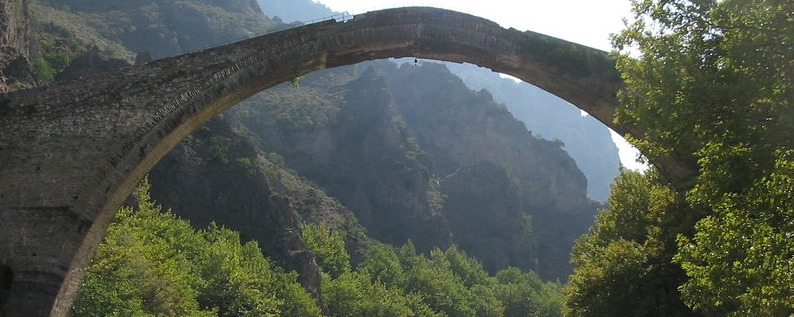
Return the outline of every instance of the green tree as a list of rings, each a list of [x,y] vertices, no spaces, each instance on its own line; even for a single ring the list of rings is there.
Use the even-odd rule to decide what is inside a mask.
[[[203,283],[198,274],[193,274],[196,265],[170,243],[176,241],[189,247],[193,254],[198,253],[192,248],[199,248],[206,243],[195,236],[194,230],[185,222],[179,220],[170,213],[164,213],[160,207],[150,201],[148,182],[144,181],[137,191],[139,202],[137,210],[126,207],[121,209],[117,214],[86,273],[84,281],[73,306],[74,316],[111,316],[115,315],[134,316],[185,316],[213,316],[213,311],[199,308],[196,288]]]
[[[522,317],[526,316],[539,317],[560,317],[564,315],[565,309],[562,285],[558,283],[548,282],[544,282],[533,272],[522,272],[516,268],[509,268],[497,272],[496,277],[498,284],[496,288],[497,295],[504,305],[504,317]]]
[[[323,267],[324,274],[321,283],[321,289],[330,316],[511,316],[558,317],[563,315],[562,289],[558,283],[544,283],[533,273],[524,273],[515,268],[499,273],[500,278],[489,275],[478,261],[453,246],[444,251],[436,248],[426,255],[418,253],[410,241],[398,249],[376,241],[368,241],[366,255],[353,271],[348,264],[349,256],[340,254],[345,250],[343,235],[332,230],[315,225],[305,225],[304,234]],[[327,272],[326,266],[337,268],[330,270],[340,274],[332,275]]]
[[[762,179],[753,184],[745,195],[726,195],[722,203],[715,208],[714,214],[703,219],[696,226],[697,232],[693,238],[680,237],[680,252],[675,260],[682,264],[690,278],[682,289],[686,301],[693,308],[716,315],[739,316],[791,316],[794,312],[794,214],[794,151],[783,152],[770,176]]]
[[[487,285],[494,284],[496,281],[491,278],[485,270],[481,263],[474,258],[468,256],[464,251],[460,250],[455,246],[451,246],[444,253],[447,262],[449,262],[450,270],[456,275],[461,277],[465,286],[471,287],[477,284]]]
[[[794,47],[792,43],[791,2],[782,0],[751,0],[705,1],[675,0],[667,1],[637,0],[633,2],[636,20],[614,38],[615,47],[623,53],[618,56],[618,66],[628,86],[621,92],[617,120],[626,125],[642,125],[647,132],[634,142],[645,153],[654,157],[671,156],[691,165],[710,163],[699,161],[709,154],[707,146],[722,151],[735,146],[751,147],[753,157],[723,157],[723,159],[741,159],[737,162],[722,161],[711,163],[724,164],[733,173],[724,173],[723,190],[737,189],[759,174],[755,168],[742,173],[729,163],[772,166],[768,157],[778,145],[791,145],[791,107]]]
[[[694,234],[681,234],[675,259],[684,269],[688,278],[682,287],[683,300],[692,308],[706,315],[765,316],[786,316],[794,313],[794,299],[791,278],[794,243],[792,227],[791,185],[789,180],[794,129],[794,24],[794,3],[787,0],[661,0],[633,1],[635,19],[615,39],[616,48],[622,52],[618,57],[618,67],[628,85],[621,93],[617,119],[623,124],[644,126],[646,133],[635,141],[642,151],[652,157],[672,157],[697,172],[684,189],[689,210],[701,210],[704,217],[696,224]]]
[[[572,262],[577,265],[566,289],[566,300],[570,316],[616,316],[620,315],[635,316],[684,316],[695,315],[682,302],[676,290],[685,277],[680,267],[671,261],[675,252],[675,237],[684,228],[691,227],[694,220],[687,217],[680,195],[668,187],[659,184],[658,178],[653,171],[646,175],[624,171],[613,183],[607,209],[600,211],[597,216],[594,229],[577,240],[572,253]]]
[[[422,294],[426,303],[435,310],[445,312],[449,316],[474,316],[476,312],[471,302],[467,301],[471,297],[469,291],[463,284],[462,279],[454,274],[451,270],[448,262],[443,260],[443,254],[439,249],[431,251],[430,260],[418,254],[412,255],[406,253],[403,262],[408,264],[406,268],[407,279],[405,288],[407,292]]]
[[[373,281],[383,283],[391,287],[395,287],[404,288],[406,280],[405,271],[397,254],[392,247],[384,244],[377,243],[373,243],[369,248],[366,256],[363,262],[359,266],[358,271],[367,274]]]
[[[285,303],[277,297],[275,291],[270,285],[273,281],[274,274],[255,243],[240,244],[238,233],[217,227],[213,224],[205,233],[206,239],[211,243],[205,250],[206,254],[202,259],[200,275],[205,277],[206,283],[201,290],[200,301],[205,307],[215,307],[219,316],[239,316],[243,315],[258,316],[278,316],[281,312],[279,308]]]
[[[311,250],[316,254],[318,263],[325,273],[327,273],[334,278],[338,277],[351,270],[350,257],[346,250],[345,241],[345,232],[313,224],[304,224],[302,227],[302,233],[305,240]]]
[[[434,317],[443,315],[434,311],[426,304],[422,302],[421,296],[414,294],[405,294],[400,288],[390,287],[378,281],[374,281],[366,274],[358,272],[347,272],[334,279],[323,279],[322,286],[323,294],[328,306],[329,316],[359,316],[363,317],[376,316],[421,316]]]
[[[148,181],[144,180],[137,190],[138,205],[134,208],[124,207],[117,214],[89,267],[72,309],[73,316],[320,316],[319,309],[307,292],[298,284],[294,273],[285,273],[266,259],[255,242],[240,243],[239,233],[213,225],[206,230],[196,230],[186,221],[180,219],[151,200]]]
[[[304,235],[311,241],[309,244],[318,255],[318,261],[335,269],[331,269],[338,275],[333,276],[327,272],[325,266],[321,286],[323,297],[328,307],[329,316],[425,316],[432,317],[443,316],[424,303],[422,295],[404,292],[405,273],[400,260],[392,247],[371,240],[365,259],[354,272],[350,270],[347,253],[341,254],[345,250],[341,232],[334,234],[332,230],[316,225],[305,225]]]

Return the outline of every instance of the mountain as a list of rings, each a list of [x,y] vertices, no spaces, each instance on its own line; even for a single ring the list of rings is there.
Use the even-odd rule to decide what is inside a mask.
[[[592,116],[583,116],[580,110],[569,103],[539,88],[524,82],[517,82],[508,78],[503,78],[490,70],[466,64],[446,63],[447,67],[464,81],[469,88],[476,90],[485,89],[492,93],[496,101],[505,104],[507,108],[518,120],[522,121],[533,134],[545,139],[562,141],[565,149],[585,175],[588,181],[587,196],[598,201],[605,201],[609,194],[610,184],[619,173],[620,161],[616,146],[612,140],[608,128]]]
[[[48,20],[56,32],[49,33],[67,33],[81,43],[90,46],[96,46],[102,50],[114,52],[117,56],[131,61],[137,53],[146,52],[153,58],[160,58],[211,47],[265,33],[280,24],[262,15],[256,0],[225,0],[155,1],[132,0],[126,1],[66,0],[38,0],[34,6],[34,13],[37,19],[44,21],[44,28]]]
[[[164,205],[172,207],[178,215],[190,220],[195,226],[204,227],[213,222],[239,231],[243,241],[255,240],[269,257],[282,267],[299,272],[299,279],[302,285],[319,299],[320,272],[314,256],[301,236],[301,224],[306,222],[315,223],[353,233],[362,230],[351,213],[337,201],[284,168],[277,155],[260,152],[249,135],[221,116],[213,119],[178,145],[150,171],[153,198]]]
[[[485,90],[471,91],[461,79],[448,71],[445,65],[427,62],[420,65],[405,63],[400,65],[384,64],[383,71],[389,73],[387,77],[400,112],[415,133],[419,144],[433,157],[434,170],[441,175],[446,175],[466,165],[485,160],[491,161],[511,170],[511,174],[519,180],[532,208],[554,208],[565,213],[576,205],[588,203],[585,195],[586,180],[573,161],[561,148],[560,143],[540,139],[532,136],[522,123],[514,118],[503,105],[495,102],[491,93]]]
[[[323,4],[308,0],[283,1],[263,0],[258,0],[258,4],[266,15],[272,18],[281,20],[287,23],[296,22],[303,22],[307,23],[315,20],[329,17],[337,13],[332,10]]]
[[[383,63],[381,69],[392,86],[397,107],[416,136],[417,142],[432,158],[435,174],[445,178],[442,182],[460,180],[461,175],[449,176],[465,171],[464,175],[473,175],[467,192],[457,194],[463,200],[478,196],[484,200],[484,205],[471,202],[459,203],[447,199],[448,218],[453,215],[493,214],[489,217],[504,217],[501,228],[491,227],[502,240],[502,245],[524,256],[515,258],[509,265],[536,270],[541,277],[564,280],[571,268],[567,253],[576,237],[587,230],[599,205],[586,197],[587,181],[558,141],[543,140],[535,137],[485,90],[475,91],[469,89],[460,78],[448,71],[445,64],[427,63],[405,63],[397,67],[390,63]],[[501,245],[480,245],[479,249],[464,249],[488,264],[490,259],[485,257]],[[488,166],[499,167],[511,183],[497,182],[499,172],[493,177],[481,177],[479,171],[488,170]],[[478,232],[452,226],[456,244],[468,234]],[[506,196],[477,194],[490,192],[496,186],[510,191]],[[484,228],[490,223],[474,217],[468,220]],[[489,206],[497,200],[503,200],[503,210]],[[454,213],[448,205],[457,203],[459,207]],[[442,191],[442,195],[451,196],[455,193]],[[526,235],[531,237],[530,242],[525,242]],[[485,265],[491,270],[499,267]]]
[[[572,157],[587,179],[587,196],[602,203],[608,197],[611,183],[619,173],[620,163],[616,146],[612,140],[608,128],[591,116],[582,116],[579,109],[560,99],[530,84],[501,77],[490,70],[468,64],[444,63],[450,71],[462,79],[469,88],[478,91],[484,89],[491,93],[495,101],[505,104],[507,108],[518,120],[522,121],[533,134],[548,140],[559,140],[563,142],[565,151]],[[260,5],[267,16],[279,16],[285,21],[299,21],[306,22],[329,17],[337,13],[323,5],[310,0],[259,0]]]
[[[285,85],[257,95],[229,111],[229,115],[236,118],[256,134],[263,150],[280,154],[289,168],[314,182],[353,211],[359,221],[373,237],[384,242],[400,245],[410,238],[421,250],[428,250],[434,246],[445,247],[450,244],[449,233],[443,219],[431,203],[434,196],[428,159],[419,146],[413,141],[409,131],[395,111],[390,91],[383,80],[370,68],[359,74],[359,66],[316,72],[301,80],[299,88],[293,89]]]
[[[373,238],[398,246],[410,238],[420,250],[454,244],[481,260],[487,269],[493,271],[509,266],[538,270],[542,278],[564,279],[570,271],[567,254],[576,236],[586,231],[599,204],[586,198],[586,180],[559,143],[536,138],[486,91],[474,92],[442,65],[433,63],[399,65],[388,61],[377,61],[313,73],[300,80],[298,88],[278,87],[257,95],[226,113],[256,135],[264,151],[279,153],[290,169],[311,180],[350,209]],[[555,250],[541,257],[540,250]],[[554,237],[545,241],[541,236]],[[556,218],[570,219],[567,223]]]

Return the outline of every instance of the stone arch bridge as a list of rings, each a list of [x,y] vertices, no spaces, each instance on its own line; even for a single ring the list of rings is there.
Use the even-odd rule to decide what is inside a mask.
[[[623,85],[620,77],[605,52],[535,33],[503,28],[491,21],[465,14],[433,8],[415,7],[368,12],[346,21],[325,21],[198,52],[160,60],[108,74],[0,95],[0,275],[0,316],[65,316],[81,280],[83,272],[117,209],[141,178],[178,142],[213,116],[253,94],[301,75],[321,69],[392,57],[414,57],[475,64],[522,79],[567,100],[597,118],[616,131],[641,136],[641,128],[614,125],[612,119],[616,103],[616,91]]]

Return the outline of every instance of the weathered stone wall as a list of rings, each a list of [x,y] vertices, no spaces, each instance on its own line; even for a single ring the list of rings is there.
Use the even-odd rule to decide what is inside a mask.
[[[504,29],[492,22],[469,15],[431,8],[403,8],[367,13],[345,22],[326,21],[204,51],[162,60],[120,71],[0,96],[0,223],[0,267],[11,280],[9,290],[2,294],[7,283],[0,284],[0,309],[4,316],[64,316],[82,277],[82,269],[90,259],[116,210],[142,176],[164,155],[184,137],[216,114],[259,91],[315,70],[376,59],[411,56],[457,62],[468,62],[512,75],[539,86],[571,102],[620,132],[628,131],[611,123],[616,90],[622,85],[604,52],[536,34]],[[549,60],[543,45],[555,48],[555,59]]]

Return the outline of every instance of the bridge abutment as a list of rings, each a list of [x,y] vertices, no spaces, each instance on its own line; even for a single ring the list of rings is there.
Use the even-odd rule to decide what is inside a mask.
[[[67,208],[17,207],[6,208],[0,212],[0,223],[2,230],[2,266],[3,284],[0,288],[3,316],[45,316],[49,315],[76,252],[82,242],[86,232],[91,223],[74,216]]]

